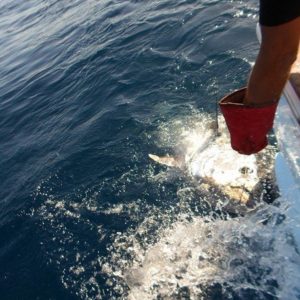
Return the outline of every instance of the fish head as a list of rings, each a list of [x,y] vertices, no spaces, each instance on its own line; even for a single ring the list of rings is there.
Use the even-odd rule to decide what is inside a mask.
[[[232,198],[245,202],[249,200],[251,192],[259,181],[257,167],[257,163],[255,155],[242,155],[232,150],[230,144],[215,140],[217,141],[210,145],[203,151],[194,156],[192,160],[188,164],[188,168],[191,175],[198,178],[207,179],[215,185],[220,187],[226,194]]]

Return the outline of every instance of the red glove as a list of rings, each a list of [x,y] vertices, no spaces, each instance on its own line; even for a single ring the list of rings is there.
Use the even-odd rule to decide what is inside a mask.
[[[250,155],[258,152],[267,146],[268,142],[266,136],[268,132],[273,126],[273,122],[277,106],[277,102],[261,107],[252,107],[244,105],[243,102],[247,88],[243,88],[232,93],[226,96],[219,102],[220,108],[224,117],[231,136],[231,144],[232,148],[242,154]]]

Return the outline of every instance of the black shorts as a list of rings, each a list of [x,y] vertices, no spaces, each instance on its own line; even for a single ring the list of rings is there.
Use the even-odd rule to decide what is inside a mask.
[[[274,26],[283,24],[296,18],[300,16],[300,0],[260,0],[260,6],[259,23],[264,26]]]

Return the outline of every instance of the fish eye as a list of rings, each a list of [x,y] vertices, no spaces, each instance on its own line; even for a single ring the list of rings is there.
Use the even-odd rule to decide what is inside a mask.
[[[244,175],[251,174],[253,172],[250,168],[246,167],[243,167],[239,169],[240,173]]]

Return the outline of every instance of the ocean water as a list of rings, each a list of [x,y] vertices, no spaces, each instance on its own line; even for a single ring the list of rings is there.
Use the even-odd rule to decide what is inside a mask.
[[[205,115],[213,119],[216,113],[216,101],[225,94],[244,85],[258,49],[255,33],[257,18],[257,1],[167,0],[42,0],[1,0],[0,5],[0,287],[0,299],[292,299],[300,299],[299,280],[299,253],[285,225],[287,221],[280,200],[273,205],[265,204],[245,216],[232,216],[209,206],[210,200],[219,195],[196,191],[192,180],[180,172],[173,172],[148,160],[148,153],[166,154],[174,152],[180,128],[193,128]],[[266,159],[271,166],[275,150],[274,140]]]

